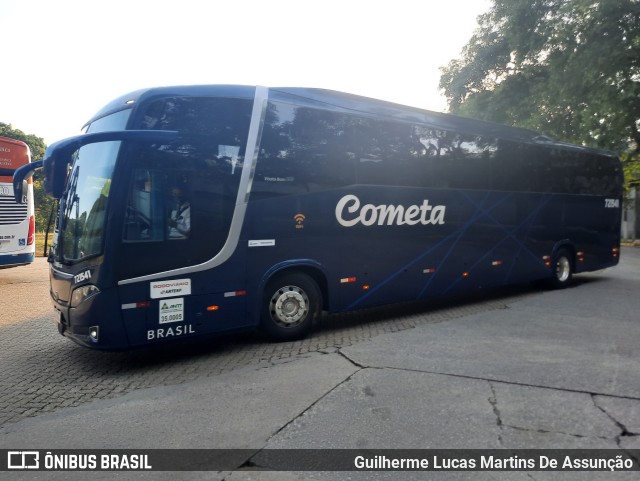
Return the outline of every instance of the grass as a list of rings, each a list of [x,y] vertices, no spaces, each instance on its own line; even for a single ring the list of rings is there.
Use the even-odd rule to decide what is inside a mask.
[[[44,232],[42,233],[36,233],[36,249],[35,253],[36,257],[42,257],[43,255],[44,246],[45,242],[45,234]],[[52,238],[52,232],[49,236],[49,245],[50,245]]]

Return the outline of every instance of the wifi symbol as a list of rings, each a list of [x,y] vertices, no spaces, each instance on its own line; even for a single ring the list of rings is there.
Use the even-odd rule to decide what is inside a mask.
[[[297,225],[302,225],[305,219],[305,216],[302,214],[296,214],[294,217],[295,220]]]

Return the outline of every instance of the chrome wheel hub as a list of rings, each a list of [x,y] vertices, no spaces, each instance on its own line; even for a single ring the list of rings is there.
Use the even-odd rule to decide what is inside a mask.
[[[306,294],[301,288],[293,286],[285,286],[276,291],[271,299],[271,315],[273,320],[279,324],[288,327],[293,327],[303,320],[307,314],[309,309],[309,300]]]
[[[570,275],[571,271],[571,264],[568,258],[562,257],[558,259],[556,267],[556,275],[558,280],[562,282],[567,281]]]

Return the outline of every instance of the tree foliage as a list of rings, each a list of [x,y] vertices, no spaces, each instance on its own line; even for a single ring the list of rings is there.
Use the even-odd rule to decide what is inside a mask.
[[[41,174],[37,171],[33,179],[36,226],[36,230],[40,232],[46,230],[53,204],[53,199],[45,195]],[[12,125],[0,122],[0,136],[2,136],[25,142],[31,150],[32,160],[41,160],[44,156],[46,145],[42,138],[31,134],[26,134],[22,131],[13,127]]]
[[[460,59],[452,60],[442,71],[440,86],[446,94],[451,112],[467,116],[535,129],[562,140],[619,151],[630,162],[640,162],[640,0],[494,0],[491,10],[479,18],[479,27],[465,47]]]
[[[13,127],[12,125],[0,122],[0,136],[2,136],[25,142],[30,147],[33,160],[39,160],[43,158],[46,149],[46,145],[43,139],[34,135],[26,134],[22,131]]]

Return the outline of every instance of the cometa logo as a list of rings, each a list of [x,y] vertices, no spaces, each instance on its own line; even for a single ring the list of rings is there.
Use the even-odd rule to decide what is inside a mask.
[[[337,202],[335,213],[337,221],[344,227],[353,227],[360,223],[364,226],[383,225],[415,225],[419,224],[426,225],[445,224],[446,205],[431,206],[426,198],[421,205],[411,205],[407,207],[400,205],[383,205],[366,204],[362,206],[359,197],[350,194],[343,197]]]

